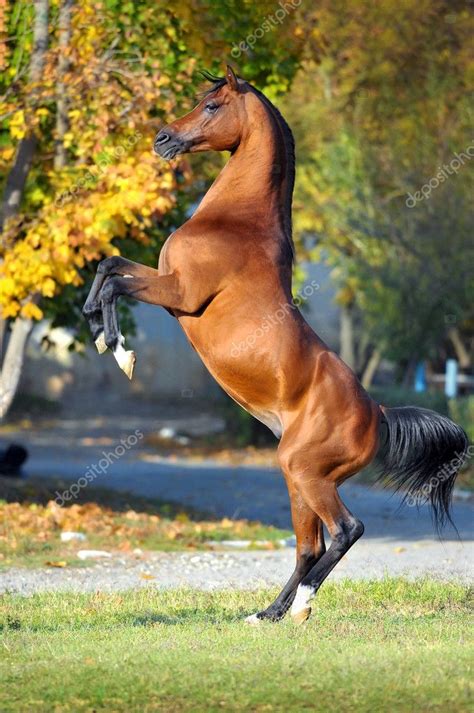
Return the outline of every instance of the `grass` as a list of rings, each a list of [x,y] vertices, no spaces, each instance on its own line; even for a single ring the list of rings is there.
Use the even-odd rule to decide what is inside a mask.
[[[125,554],[136,549],[144,551],[169,551],[216,548],[224,540],[248,540],[257,547],[276,548],[280,540],[290,536],[290,532],[259,523],[245,520],[218,519],[184,506],[98,488],[86,488],[79,492],[78,498],[66,507],[59,507],[53,500],[57,489],[60,493],[67,487],[67,483],[55,480],[20,480],[0,477],[0,569],[15,566],[25,567],[50,566],[81,566],[85,563],[78,559],[77,552],[82,549],[96,549]],[[83,533],[87,538],[84,542],[72,541],[64,544],[60,538],[62,530]]]
[[[428,580],[409,583],[398,578],[375,583],[353,582],[326,584],[318,595],[311,619],[300,628],[289,621],[252,628],[242,623],[242,617],[267,604],[275,592],[228,592],[158,591],[152,588],[129,593],[85,595],[50,593],[26,598],[8,594],[2,600],[3,650],[0,666],[0,709],[4,711],[143,711],[336,711],[343,713],[389,711],[469,711],[473,638],[469,627],[471,611],[467,587],[456,584],[443,584]]]

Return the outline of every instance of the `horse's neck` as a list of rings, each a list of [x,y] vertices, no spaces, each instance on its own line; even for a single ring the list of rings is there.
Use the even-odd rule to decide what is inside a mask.
[[[197,212],[221,210],[231,210],[233,215],[239,215],[239,211],[244,211],[245,215],[268,223],[269,227],[280,227],[286,176],[286,161],[283,147],[274,130],[269,124],[262,123],[257,125],[241,143],[218,176],[204,197]]]

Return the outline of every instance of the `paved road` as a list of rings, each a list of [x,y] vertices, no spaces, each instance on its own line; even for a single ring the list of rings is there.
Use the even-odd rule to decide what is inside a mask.
[[[281,527],[291,527],[288,499],[285,484],[280,472],[269,468],[224,466],[209,462],[194,462],[173,460],[157,456],[153,450],[143,445],[143,438],[127,449],[115,450],[137,431],[145,434],[165,424],[155,420],[119,416],[114,418],[82,420],[66,420],[49,425],[46,421],[26,433],[8,432],[9,440],[20,439],[27,444],[30,455],[26,470],[28,474],[36,476],[56,476],[75,482],[94,466],[104,465],[104,472],[98,474],[94,481],[98,486],[133,492],[140,495],[171,500],[200,508],[219,516],[254,519]],[[428,508],[400,507],[400,498],[385,490],[366,487],[349,481],[341,487],[342,497],[349,507],[366,525],[365,538],[374,538],[389,541],[431,539],[435,536]],[[454,517],[462,539],[466,541],[474,539],[474,509],[473,504],[454,502]],[[212,425],[207,417],[187,422],[178,420],[165,423],[188,431],[203,432]],[[455,532],[448,528],[444,539],[457,541]]]
[[[447,529],[442,542],[435,536],[428,508],[399,507],[400,499],[389,492],[348,482],[340,489],[347,506],[365,523],[365,534],[339,566],[333,576],[378,577],[403,573],[413,576],[429,574],[444,578],[474,579],[474,508],[471,503],[454,502],[454,516],[461,538],[461,542],[452,529]],[[140,442],[111,463],[94,481],[101,486],[174,501],[200,508],[219,516],[254,519],[281,527],[291,527],[286,488],[281,474],[273,469],[250,467],[225,467],[211,463],[194,463],[174,461],[156,456]],[[156,422],[128,419],[125,429],[121,418],[83,422],[64,421],[49,428],[41,425],[27,435],[29,454],[28,473],[37,476],[58,476],[75,483],[93,464],[99,464],[105,453],[113,453],[116,446],[137,429],[145,433],[158,427]],[[225,583],[276,583],[283,580],[291,567],[295,552],[285,550],[274,553],[232,553],[228,555],[235,558],[233,567],[226,569]],[[173,576],[174,562],[189,555],[176,554],[157,557],[153,565],[161,574],[158,579],[165,586],[187,583],[206,587],[220,579],[209,575],[214,566],[197,562],[193,576],[184,568],[184,579],[177,573]],[[141,563],[114,561],[105,565],[104,581],[127,582],[139,582]],[[56,583],[70,587],[88,577],[84,574],[74,574],[72,585],[70,573],[56,572],[47,574],[48,587]],[[19,590],[31,591],[26,580],[18,583]],[[95,568],[98,587],[102,580],[101,567]],[[215,553],[213,563],[225,556]],[[20,434],[9,433],[12,440]],[[257,576],[255,561],[260,562]]]

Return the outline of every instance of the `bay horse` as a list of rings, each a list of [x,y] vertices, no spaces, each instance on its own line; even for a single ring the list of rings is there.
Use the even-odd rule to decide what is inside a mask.
[[[131,378],[136,355],[125,349],[116,314],[117,299],[123,295],[163,307],[179,321],[188,339],[218,383],[241,406],[269,427],[279,439],[278,459],[287,484],[297,545],[295,570],[276,600],[265,610],[247,617],[249,623],[281,619],[289,609],[296,623],[304,622],[311,613],[310,602],[327,576],[364,532],[363,523],[346,508],[338,493],[338,486],[377,458],[383,476],[412,496],[422,495],[432,504],[435,523],[441,527],[449,517],[453,484],[468,446],[466,433],[449,419],[432,411],[413,407],[383,408],[366,393],[350,368],[318,337],[305,320],[292,298],[292,266],[294,255],[291,222],[291,209],[295,170],[294,143],[290,129],[278,110],[261,92],[237,76],[229,66],[224,77],[205,76],[213,85],[192,111],[160,130],[154,141],[154,152],[167,161],[185,152],[228,151],[232,155],[191,218],[168,238],[159,255],[158,269],[138,264],[116,255],[101,262],[83,310],[99,352],[111,349],[120,366]],[[267,316],[289,306],[281,320],[273,320],[266,330],[261,326]],[[326,551],[323,524],[332,539]]]

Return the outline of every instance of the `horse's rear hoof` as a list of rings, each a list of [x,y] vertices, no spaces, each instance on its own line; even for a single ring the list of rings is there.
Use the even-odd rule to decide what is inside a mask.
[[[99,354],[103,354],[107,349],[107,344],[106,346],[104,332],[101,332],[98,337],[95,341],[95,344]]]
[[[245,620],[246,623],[251,626],[257,626],[261,624],[262,623],[262,619],[257,616],[257,614],[253,614],[251,615],[246,617]]]
[[[307,608],[302,609],[293,614],[291,612],[291,616],[295,624],[300,625],[304,623],[309,617],[311,613],[311,607],[307,607]]]

